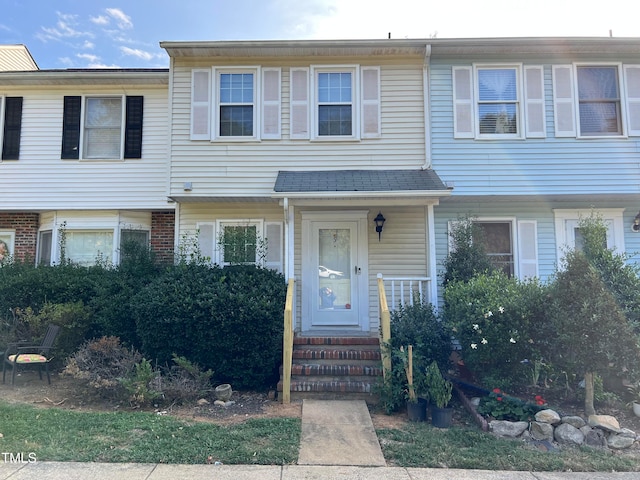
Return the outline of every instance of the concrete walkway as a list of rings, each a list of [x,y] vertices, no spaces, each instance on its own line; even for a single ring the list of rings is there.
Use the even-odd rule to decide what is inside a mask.
[[[385,466],[386,464],[365,400],[339,400],[325,401],[304,399],[302,409],[301,443],[299,452],[298,465],[330,465],[353,466]]]

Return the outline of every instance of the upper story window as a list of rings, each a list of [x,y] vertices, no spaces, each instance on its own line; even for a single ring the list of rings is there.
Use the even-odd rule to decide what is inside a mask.
[[[23,97],[0,97],[0,139],[2,147],[1,160],[15,160],[19,159],[21,132],[22,113]]]
[[[61,158],[66,159],[87,159],[91,160],[141,158],[142,144],[143,96],[92,96],[88,97],[72,96],[65,96],[64,101],[63,132]]]
[[[477,111],[479,130],[479,136],[490,135],[518,135],[520,130],[519,124],[520,108],[518,81],[518,70],[514,68],[480,68],[476,69],[477,79],[478,104]]]
[[[350,72],[328,72],[318,71],[317,76],[317,135],[322,137],[329,136],[353,136],[354,116],[353,96],[354,86],[354,74]]]
[[[542,66],[526,65],[479,65],[452,67],[454,124],[454,138],[497,139],[542,138],[546,136],[544,89],[544,70]]]
[[[576,70],[578,97],[578,111],[580,135],[587,136],[600,136],[623,135],[621,112],[621,100],[619,80],[619,68],[615,66],[578,66]]]
[[[219,102],[218,107],[219,111],[218,134],[221,137],[254,137],[255,92],[255,73],[219,73]]]
[[[601,64],[552,65],[555,133],[556,137],[571,137],[584,138],[640,136],[640,65]]]

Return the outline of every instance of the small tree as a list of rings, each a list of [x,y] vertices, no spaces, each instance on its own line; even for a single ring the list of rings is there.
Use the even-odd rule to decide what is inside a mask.
[[[449,233],[451,249],[443,262],[444,271],[442,281],[443,286],[446,288],[449,283],[459,281],[468,281],[476,275],[486,273],[490,273],[495,269],[486,253],[483,240],[483,230],[475,223],[471,217],[468,216],[453,223]]]
[[[604,375],[611,374],[613,368],[620,372],[623,368],[635,364],[640,358],[640,350],[635,336],[630,324],[621,311],[615,298],[602,281],[598,272],[590,263],[585,254],[579,251],[570,251],[565,258],[565,269],[558,272],[553,287],[553,301],[552,320],[556,335],[555,362],[585,375],[585,414],[590,415],[595,414],[594,403],[594,373]]]

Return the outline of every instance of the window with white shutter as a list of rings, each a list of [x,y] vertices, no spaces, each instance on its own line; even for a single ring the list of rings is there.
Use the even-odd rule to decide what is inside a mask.
[[[626,100],[627,120],[627,133],[631,136],[640,136],[640,65],[624,65],[624,75]]]
[[[292,68],[290,71],[290,139],[309,139],[310,135],[309,120],[309,68]]]
[[[266,245],[265,268],[274,269],[281,273],[283,272],[283,226],[282,222],[265,222],[265,239]]]
[[[518,232],[518,275],[520,279],[533,278],[538,276],[537,233],[537,222],[533,220],[522,220],[517,222]]]
[[[200,255],[210,262],[213,262],[215,258],[216,245],[215,234],[215,224],[211,223],[197,223],[198,239],[198,247],[200,251]]]
[[[211,70],[192,70],[191,111],[191,128],[190,135],[192,140],[209,140],[211,134],[210,130],[211,108]]]
[[[452,67],[453,86],[454,118],[454,138],[475,138],[474,118],[473,95],[472,70],[471,67]]]
[[[553,65],[552,69],[553,79],[554,114],[555,132],[555,137],[575,137],[577,132],[575,124],[575,108],[573,88],[573,69],[571,65]]]
[[[362,138],[379,138],[381,134],[380,93],[380,67],[361,67],[361,81],[362,85],[361,89],[362,95],[361,107],[362,111],[361,114]]]
[[[525,132],[527,138],[542,138],[546,136],[545,110],[544,93],[544,70],[542,66],[524,66],[524,73],[525,109]]]
[[[264,68],[262,71],[262,88],[263,92],[262,97],[262,139],[281,139],[281,68]]]

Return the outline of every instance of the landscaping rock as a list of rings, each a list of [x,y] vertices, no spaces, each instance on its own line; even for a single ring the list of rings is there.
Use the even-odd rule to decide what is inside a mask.
[[[637,437],[636,432],[626,428],[621,428],[620,432],[617,434],[624,437],[632,438],[635,440]]]
[[[514,438],[520,436],[529,426],[528,422],[513,422],[501,420],[494,420],[489,423],[490,429],[495,435]]]
[[[584,435],[580,430],[573,426],[567,423],[563,423],[555,428],[554,433],[554,439],[559,443],[579,445],[583,444],[584,440]]]
[[[609,432],[620,433],[620,426],[618,421],[615,417],[608,415],[590,415],[588,420],[588,424],[592,427],[601,429]]]
[[[609,448],[616,449],[625,449],[630,447],[635,442],[635,438],[632,438],[625,436],[613,433],[611,433],[607,438],[607,444]]]
[[[561,422],[561,418],[559,414],[555,411],[551,409],[540,410],[535,416],[535,419],[537,422],[550,424],[553,425],[557,424]]]
[[[592,429],[588,427],[583,427],[582,431],[584,435],[584,444],[588,446],[597,448],[606,447],[607,445],[606,437],[603,431],[599,429]],[[585,432],[585,431],[586,429],[589,429]]]
[[[530,432],[533,439],[542,441],[543,440],[554,440],[554,430],[553,426],[547,423],[537,422],[532,422],[530,426]]]
[[[197,405],[201,406],[208,405],[209,405],[210,402],[206,399],[202,398],[197,401]]]
[[[580,429],[585,426],[586,426],[586,422],[582,417],[576,416],[566,416],[562,417],[562,423],[567,423],[575,427],[576,428]]]

